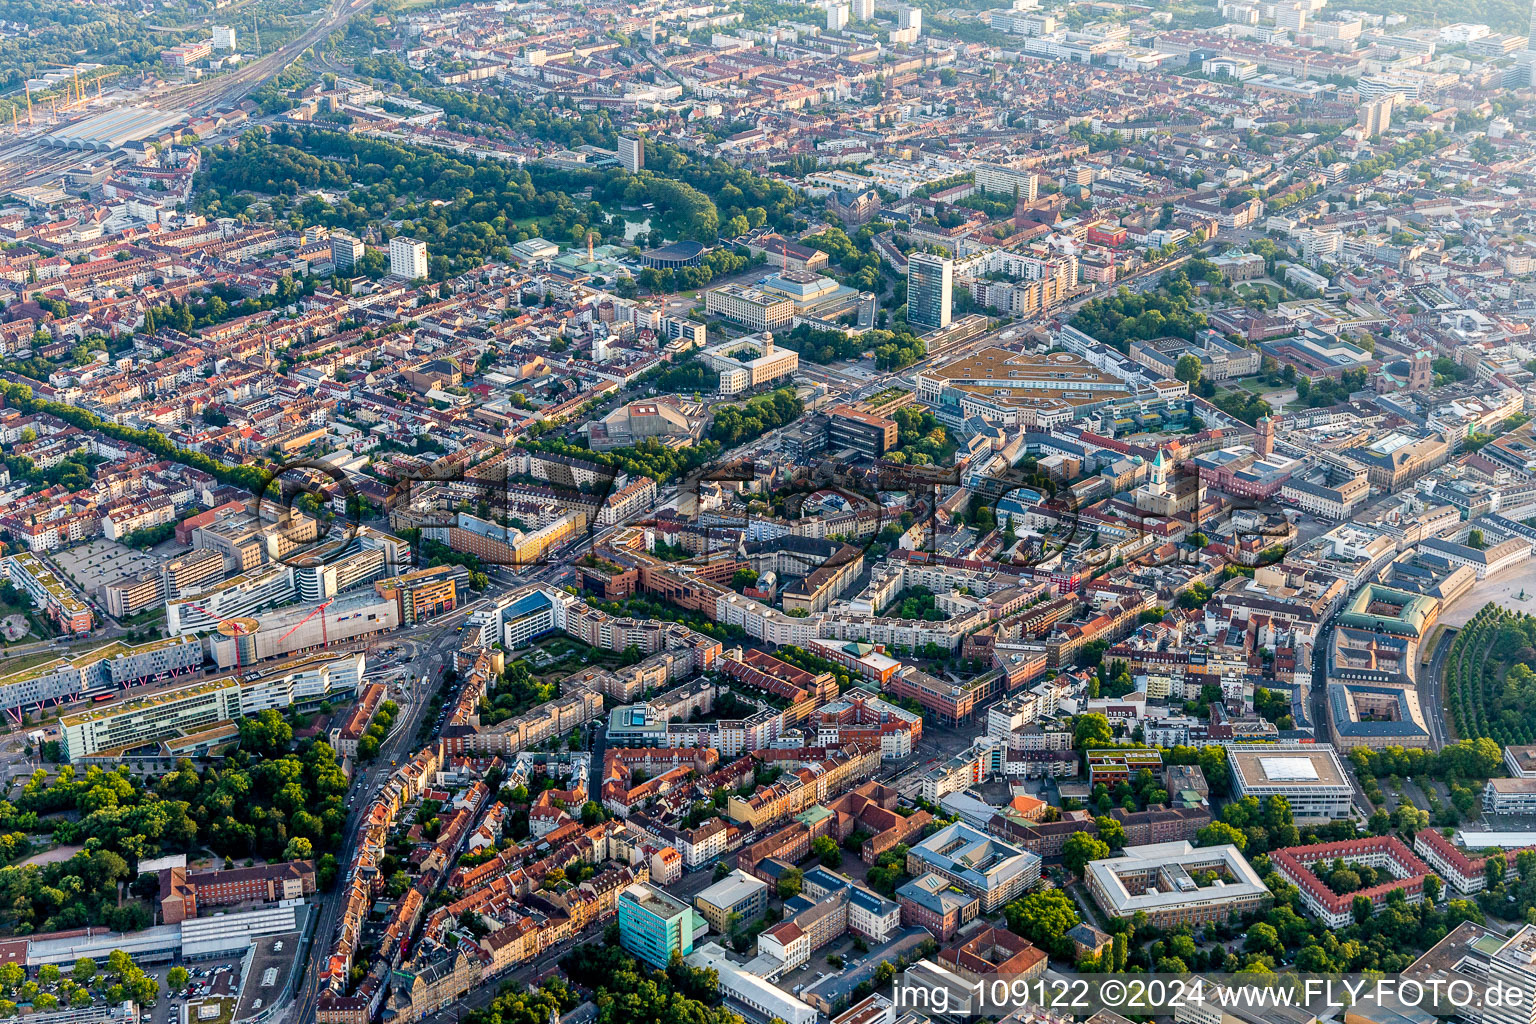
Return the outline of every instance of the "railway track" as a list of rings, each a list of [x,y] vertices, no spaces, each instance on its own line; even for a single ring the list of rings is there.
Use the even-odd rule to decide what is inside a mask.
[[[44,181],[76,166],[94,154],[77,151],[64,151],[45,148],[33,141],[0,153],[0,189],[14,189]]]
[[[217,107],[238,103],[293,62],[301,54],[366,6],[372,0],[333,0],[324,16],[293,40],[274,51],[231,73],[204,83],[191,84],[166,91],[148,102],[157,108],[202,113]],[[0,189],[13,189],[46,181],[102,155],[93,151],[54,150],[41,144],[36,137],[23,139],[13,137],[10,145],[0,145]]]
[[[156,100],[157,105],[203,112],[215,106],[228,105],[241,100],[292,63],[301,54],[366,6],[371,0],[333,0],[324,17],[293,40],[272,53],[258,59],[245,67],[206,83],[193,84],[169,91]]]

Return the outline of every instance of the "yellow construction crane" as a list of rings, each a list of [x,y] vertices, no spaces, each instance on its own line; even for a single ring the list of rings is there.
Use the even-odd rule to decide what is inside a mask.
[[[72,70],[73,77],[73,90],[67,80],[65,84],[66,92],[66,101],[63,108],[67,111],[73,109],[77,106],[83,108],[87,103],[84,90],[80,83],[77,65],[67,65],[44,61],[38,61],[42,65]],[[97,81],[99,91],[99,77]]]

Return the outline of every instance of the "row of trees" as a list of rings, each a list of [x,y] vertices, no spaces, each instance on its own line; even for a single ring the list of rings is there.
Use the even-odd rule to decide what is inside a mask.
[[[160,458],[180,463],[210,474],[220,481],[254,493],[263,491],[269,482],[268,473],[251,465],[231,466],[202,453],[181,448],[158,431],[136,429],[103,419],[94,413],[74,405],[36,398],[30,386],[0,380],[0,392],[7,405],[27,413],[44,412],[60,418],[81,429],[97,431],[114,439],[139,445]]]
[[[1406,778],[1470,779],[1485,780],[1500,773],[1502,769],[1502,750],[1496,742],[1487,738],[1468,738],[1446,746],[1436,753],[1426,749],[1389,746],[1378,750],[1364,747],[1352,749],[1348,756],[1360,778],[1394,776]]]
[[[695,290],[705,287],[717,278],[738,272],[749,266],[762,264],[762,257],[753,257],[743,248],[730,248],[720,247],[705,253],[700,265],[658,269],[653,267],[643,267],[638,277],[638,284],[654,293],[669,293],[681,290]]]
[[[1446,673],[1447,701],[1457,732],[1464,737],[1487,737],[1501,745],[1532,743],[1536,733],[1536,641],[1536,617],[1514,613],[1490,603],[1479,610],[1452,642]]]

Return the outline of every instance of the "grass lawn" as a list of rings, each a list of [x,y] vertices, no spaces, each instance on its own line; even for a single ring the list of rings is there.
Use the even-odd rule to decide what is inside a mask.
[[[1226,381],[1217,390],[1227,392],[1242,392],[1259,396],[1287,390],[1293,388],[1294,384],[1268,385],[1260,377],[1252,377],[1243,379]]]
[[[532,674],[542,682],[546,682],[553,678],[561,678],[588,667],[614,668],[622,664],[622,654],[594,648],[568,638],[558,637],[536,647],[549,659],[543,666],[537,666],[530,660],[528,664]]]
[[[27,619],[30,625],[31,634],[13,642],[0,641],[0,649],[16,645],[24,645],[51,638],[57,634],[46,627],[38,612],[27,599],[16,602],[0,600],[0,619],[13,615],[19,615]]]
[[[519,228],[532,232],[535,236],[543,238],[565,248],[570,244],[568,238],[557,239],[549,237],[547,233],[550,219],[546,217],[527,217],[512,222],[508,228],[509,232]]]
[[[148,625],[164,626],[166,613],[163,604],[161,606],[144,610],[128,618],[119,620],[122,625],[130,629],[135,629]]]
[[[10,657],[0,656],[0,675],[7,675],[19,672],[58,659],[62,653],[56,649],[51,649]]]
[[[1285,291],[1280,285],[1265,283],[1245,283],[1237,286],[1236,290],[1239,295],[1251,299],[1259,295],[1263,295],[1269,303],[1274,304],[1285,299]]]
[[[188,1012],[187,1019],[194,1024],[230,1024],[236,1005],[236,999],[215,997],[188,1004]],[[201,1007],[216,1004],[221,1008],[218,1016],[203,1018],[198,1012]]]

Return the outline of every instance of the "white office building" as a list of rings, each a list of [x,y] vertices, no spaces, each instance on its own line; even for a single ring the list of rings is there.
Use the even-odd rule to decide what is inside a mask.
[[[617,155],[620,163],[626,171],[632,174],[637,173],[644,167],[644,147],[642,138],[619,136],[618,141]]]
[[[1536,1020],[1536,926],[1527,924],[1514,934],[1494,953],[1488,968],[1488,988],[1498,986],[1502,996],[1497,1005],[1485,1007],[1481,1018],[1484,1024],[1533,1024]]]
[[[391,239],[389,249],[391,275],[408,280],[424,279],[428,274],[427,247],[425,242],[414,239],[398,236]]]
[[[1234,745],[1226,749],[1237,798],[1253,795],[1263,804],[1273,794],[1287,799],[1298,824],[1344,819],[1351,815],[1353,791],[1335,748],[1326,744],[1290,744]]]
[[[758,975],[752,973],[729,959],[724,948],[710,941],[698,947],[684,959],[691,967],[716,970],[721,993],[755,1012],[764,1020],[779,1019],[788,1024],[813,1024],[819,1017],[814,1008]]]
[[[1038,177],[1035,173],[997,165],[984,164],[977,167],[975,173],[975,185],[983,191],[1017,198],[1027,202],[1032,201],[1037,197]]]

